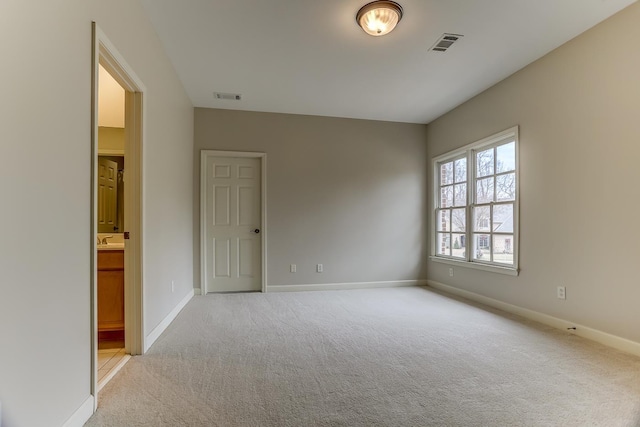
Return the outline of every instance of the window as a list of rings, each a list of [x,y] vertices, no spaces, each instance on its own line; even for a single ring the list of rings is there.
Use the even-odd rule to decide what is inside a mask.
[[[518,261],[516,252],[517,244],[518,181],[517,160],[518,128],[515,127],[434,159],[435,179],[435,220],[432,259],[439,261],[465,262],[472,266],[495,271],[505,270],[512,274],[517,272]]]

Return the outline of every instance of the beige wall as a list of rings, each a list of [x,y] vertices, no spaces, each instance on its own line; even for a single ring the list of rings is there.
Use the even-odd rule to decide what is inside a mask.
[[[513,277],[456,267],[455,278],[448,277],[449,265],[428,262],[428,278],[434,280],[640,342],[640,289],[637,269],[640,237],[637,220],[640,209],[640,170],[638,163],[640,148],[640,53],[637,46],[640,35],[640,4],[636,3],[626,9],[449,113],[428,125],[429,158],[515,125],[520,125],[521,211],[520,277]],[[556,286],[566,286],[567,300],[563,301],[556,298]]]
[[[102,127],[119,128],[124,128],[125,114],[124,110],[125,104],[125,91],[107,71],[99,64],[98,87],[98,125]]]
[[[60,426],[90,397],[90,245],[91,117],[91,21],[95,20],[145,85],[144,194],[144,242],[145,330],[147,335],[192,288],[192,244],[193,109],[142,8],[137,1],[60,0],[55,2],[0,1],[0,49],[3,58],[0,70],[0,127],[4,130],[1,141],[3,164],[0,171],[2,242],[0,246],[0,400],[2,404],[2,425],[10,427]],[[171,279],[176,279],[176,291],[171,293]]]
[[[99,127],[98,130],[99,151],[101,150],[118,151],[124,154],[125,144],[125,137],[124,128],[104,127]]]
[[[427,159],[426,155],[425,126],[384,122],[292,115],[244,112],[198,108],[195,113],[194,200],[194,275],[199,288],[199,179],[200,149],[267,152],[268,242],[268,285],[289,285],[386,281],[424,278],[423,260],[425,256],[426,232],[424,226]],[[324,272],[320,274],[314,271],[317,263],[324,264]],[[297,263],[297,274],[289,273],[289,266]]]

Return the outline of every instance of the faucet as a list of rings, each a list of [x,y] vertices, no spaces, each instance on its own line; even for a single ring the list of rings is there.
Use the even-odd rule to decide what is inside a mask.
[[[101,244],[105,245],[108,244],[107,239],[112,238],[113,238],[113,235],[107,235],[109,236],[104,236],[101,242]]]

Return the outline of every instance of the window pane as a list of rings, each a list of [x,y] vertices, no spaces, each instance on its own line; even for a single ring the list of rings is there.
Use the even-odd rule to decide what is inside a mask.
[[[441,173],[440,184],[443,185],[452,184],[453,182],[453,162],[449,162],[449,163],[442,164],[440,168],[440,175]]]
[[[454,202],[453,206],[466,206],[467,198],[467,185],[466,183],[464,184],[456,184],[454,187]]]
[[[511,142],[504,145],[498,146],[496,150],[497,156],[497,173],[505,172],[515,170],[515,142]]]
[[[465,245],[465,234],[452,234],[452,238],[453,242],[451,252],[452,256],[460,258],[466,258]]]
[[[441,210],[437,211],[437,230],[440,231],[450,231],[450,210],[444,209],[446,210]]]
[[[476,181],[476,203],[480,204],[492,202],[494,197],[494,177],[489,177],[491,178],[480,179]]]
[[[438,255],[450,255],[450,244],[449,246],[450,235],[447,233],[438,233],[437,238],[436,250]]]
[[[474,246],[473,251],[472,258],[478,260],[490,261],[490,236],[487,234],[474,234]]]
[[[493,261],[498,263],[507,264],[513,264],[513,235],[493,235]]]
[[[478,207],[474,208],[474,231],[483,231],[490,232],[490,206],[484,206],[482,207]]]
[[[508,173],[510,174],[501,175],[496,177],[496,193],[497,201],[515,200],[516,185],[515,184],[515,173]]]
[[[466,209],[452,209],[452,231],[463,232],[466,230]]]
[[[449,186],[445,187],[441,187],[441,203],[440,207],[444,208],[453,206],[453,186]]]
[[[513,233],[513,212],[513,204],[508,204],[506,205],[495,205],[493,208],[493,231],[498,232],[504,232]]]
[[[477,177],[481,177],[490,175],[494,174],[494,149],[493,148],[476,153],[476,165],[477,169],[476,174]]]
[[[467,174],[466,165],[467,161],[465,157],[461,159],[457,160],[453,163],[455,163],[454,167],[455,171],[455,181],[456,183],[465,182],[467,181]]]

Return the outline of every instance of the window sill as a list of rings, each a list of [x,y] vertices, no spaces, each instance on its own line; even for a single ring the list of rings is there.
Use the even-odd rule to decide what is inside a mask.
[[[479,270],[491,272],[501,274],[513,276],[518,276],[520,271],[516,268],[508,267],[503,267],[478,263],[439,257],[429,256],[430,261],[462,267]]]

